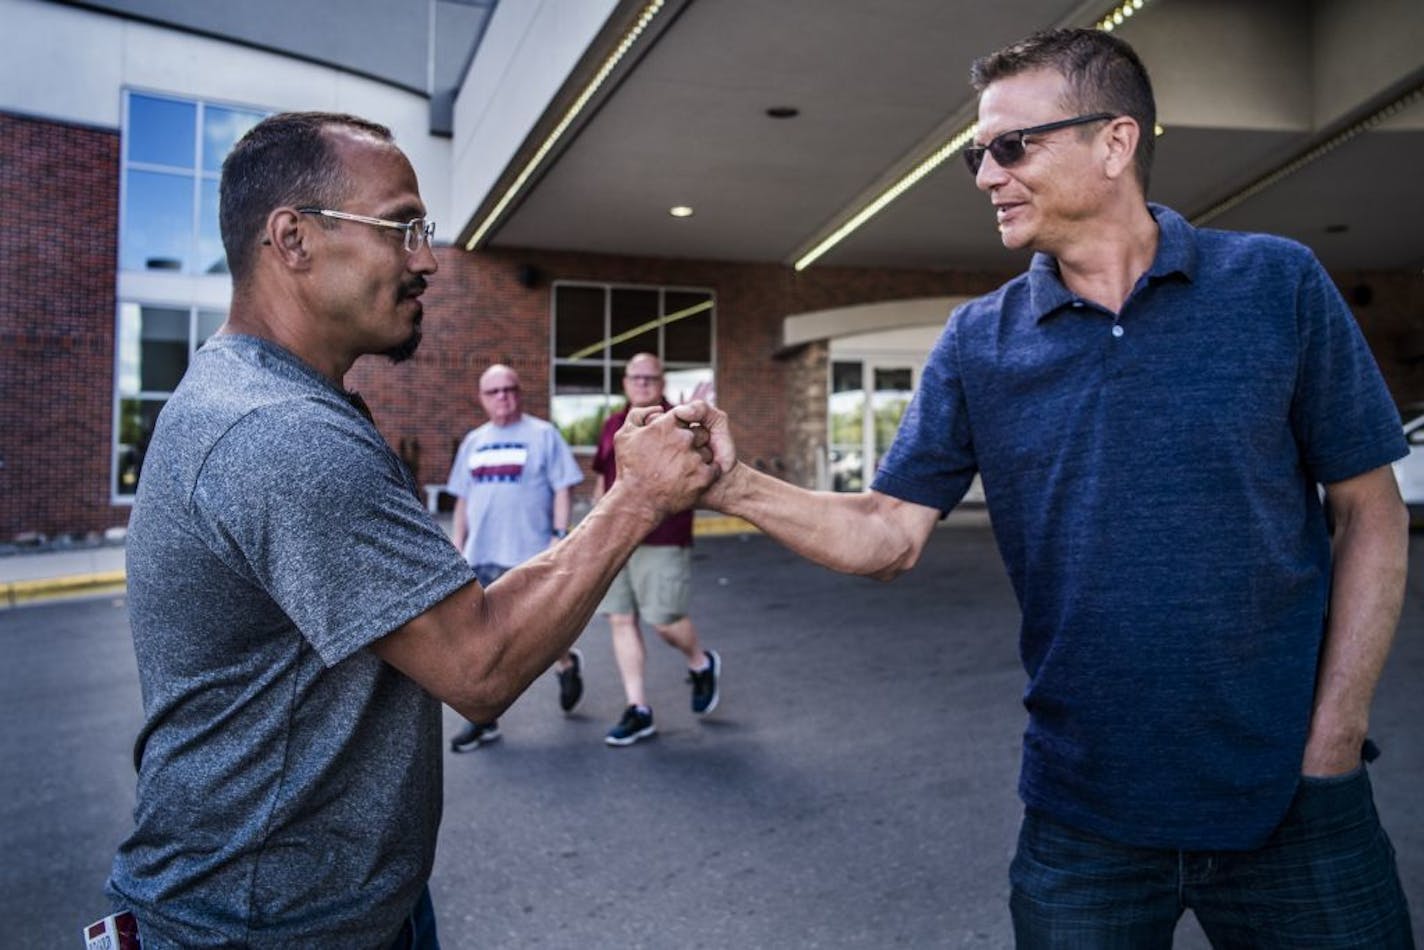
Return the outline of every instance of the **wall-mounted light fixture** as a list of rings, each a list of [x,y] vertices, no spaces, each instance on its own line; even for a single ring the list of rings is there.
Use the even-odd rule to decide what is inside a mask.
[[[678,205],[670,208],[668,213],[672,216],[678,218],[685,218],[690,217],[695,213],[692,207],[684,205]]]

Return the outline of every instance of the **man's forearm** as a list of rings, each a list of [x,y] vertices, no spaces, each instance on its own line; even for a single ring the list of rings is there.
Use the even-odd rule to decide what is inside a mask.
[[[1303,768],[1305,774],[1324,775],[1338,774],[1358,766],[1360,749],[1368,728],[1369,708],[1395,633],[1403,598],[1407,571],[1408,537],[1407,514],[1395,496],[1342,513],[1336,536],[1330,614],[1320,660],[1315,703]]]
[[[703,504],[749,521],[794,552],[832,570],[889,579],[913,566],[938,516],[938,512],[873,493],[816,492],[794,486],[739,463],[704,496]]]
[[[493,720],[576,640],[618,570],[635,546],[658,521],[652,508],[629,497],[636,492],[616,486],[567,539],[512,570],[484,591],[474,581],[372,645],[373,651],[473,722]]]
[[[500,709],[512,702],[525,688],[567,650],[588,623],[615,575],[644,536],[657,524],[644,507],[620,504],[623,494],[617,484],[564,541],[507,573],[485,591],[479,607],[478,626],[493,633],[495,653],[483,662],[490,671],[483,686],[484,701]]]
[[[620,456],[626,461],[624,474],[570,538],[506,574],[485,592],[473,581],[370,646],[380,657],[474,722],[497,716],[576,639],[629,554],[661,519],[694,503],[716,476],[705,427],[694,425],[707,417],[707,406],[693,405],[672,413],[634,412],[618,435]]]

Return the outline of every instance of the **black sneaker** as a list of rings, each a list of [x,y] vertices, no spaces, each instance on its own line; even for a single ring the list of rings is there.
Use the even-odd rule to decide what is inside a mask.
[[[582,655],[577,648],[569,650],[569,657],[572,661],[571,665],[566,668],[558,669],[557,674],[559,686],[559,703],[563,712],[567,713],[574,709],[583,694],[583,683],[581,675]]]
[[[718,704],[719,696],[720,658],[714,650],[704,650],[708,663],[707,669],[699,671],[689,671],[687,680],[691,685],[691,709],[695,714],[704,715],[713,711]]]
[[[498,721],[482,724],[468,723],[464,729],[451,740],[451,748],[452,752],[461,752],[477,748],[481,745],[498,740],[500,736]]]
[[[640,740],[654,735],[656,731],[653,721],[651,710],[641,711],[637,705],[629,705],[625,710],[620,720],[606,735],[605,742],[611,746],[628,746]]]

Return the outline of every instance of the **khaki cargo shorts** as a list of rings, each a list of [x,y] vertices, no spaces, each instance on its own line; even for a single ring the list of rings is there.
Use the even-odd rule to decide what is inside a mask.
[[[668,625],[687,616],[691,594],[691,546],[643,546],[636,548],[625,567],[617,574],[596,611],[601,614],[636,614],[653,625]]]

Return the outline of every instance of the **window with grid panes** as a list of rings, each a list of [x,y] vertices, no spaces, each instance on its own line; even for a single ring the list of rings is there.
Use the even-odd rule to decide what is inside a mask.
[[[143,458],[159,413],[185,372],[192,354],[218,329],[226,318],[225,312],[192,307],[151,306],[134,303],[120,303],[117,336],[116,415],[112,494],[117,498],[131,498],[136,491]]]
[[[715,298],[711,290],[567,282],[558,282],[553,287],[551,416],[568,443],[576,449],[594,449],[605,418],[623,406],[622,371],[632,356],[647,351],[660,357],[664,365],[666,398],[674,403],[690,400],[700,389],[714,385]]]
[[[263,112],[131,91],[127,94],[123,143],[123,183],[120,248],[120,269],[127,271],[165,271],[186,274],[227,274],[227,267],[219,230],[218,195],[222,161],[237,139],[265,116]]]
[[[204,294],[207,304],[192,299],[194,280],[220,288],[217,299],[227,298],[228,270],[219,229],[218,198],[222,162],[237,139],[268,114],[262,111],[138,91],[125,92],[121,169],[122,192],[118,267],[124,275],[142,274],[145,288],[130,295],[144,299],[120,299],[117,312],[111,497],[118,502],[133,499],[146,451],[158,414],[185,372],[192,354],[224,321],[226,312],[213,306],[214,293]]]

